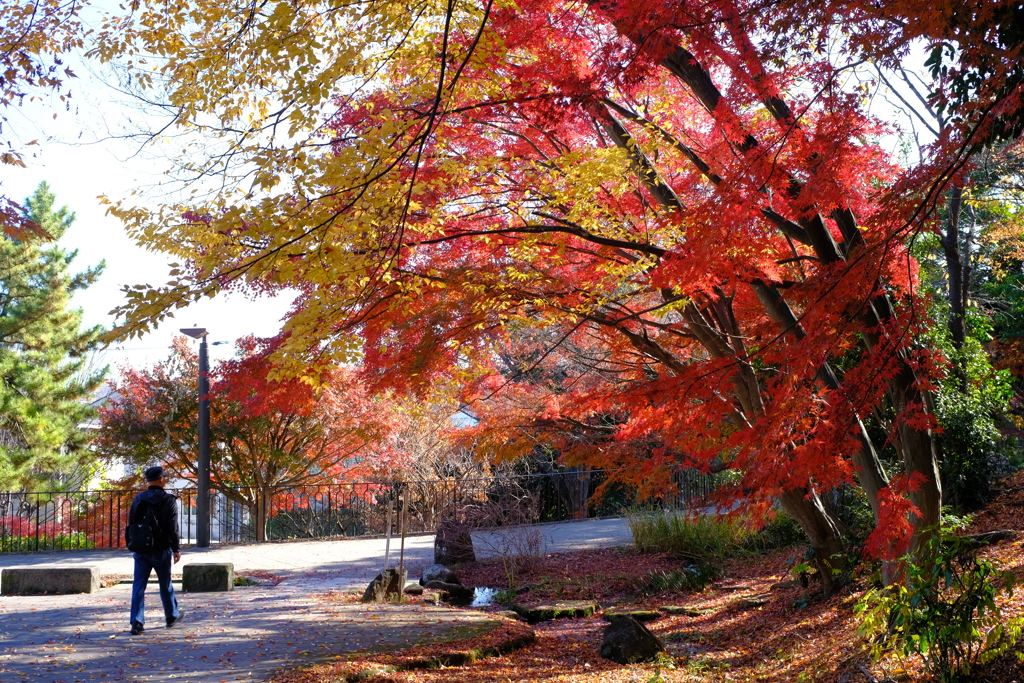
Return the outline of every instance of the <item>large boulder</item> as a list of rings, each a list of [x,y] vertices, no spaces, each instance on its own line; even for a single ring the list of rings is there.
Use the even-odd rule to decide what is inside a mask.
[[[600,651],[601,656],[621,664],[628,664],[655,659],[657,654],[665,650],[663,643],[642,624],[631,616],[623,616],[613,620],[605,630]]]
[[[431,581],[441,581],[447,583],[460,584],[461,582],[456,574],[450,569],[442,564],[431,564],[424,568],[419,582],[421,586]]]
[[[434,550],[434,563],[442,565],[458,564],[476,561],[472,538],[469,525],[454,520],[442,523],[436,532]]]
[[[362,603],[383,603],[401,600],[402,592],[406,584],[407,570],[403,567],[394,568],[386,569],[375,577],[368,585],[361,599]]]

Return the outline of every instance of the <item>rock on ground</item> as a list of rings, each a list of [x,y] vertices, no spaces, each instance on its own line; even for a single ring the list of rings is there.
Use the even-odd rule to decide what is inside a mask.
[[[382,603],[400,599],[401,595],[406,583],[407,575],[406,568],[397,568],[386,569],[373,579],[367,587],[361,599],[365,603],[369,602]]]
[[[460,580],[454,571],[442,564],[431,564],[423,569],[420,581],[421,586],[431,581],[439,581],[451,584],[461,584]]]
[[[663,643],[641,623],[632,617],[628,616],[623,616],[612,621],[605,631],[600,651],[601,656],[621,664],[629,664],[654,659],[658,653],[665,650]]]

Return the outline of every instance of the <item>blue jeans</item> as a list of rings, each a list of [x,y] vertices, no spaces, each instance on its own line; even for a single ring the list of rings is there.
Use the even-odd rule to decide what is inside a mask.
[[[169,620],[178,618],[180,614],[177,602],[171,582],[171,572],[173,552],[169,549],[143,553],[134,552],[134,577],[131,602],[130,621],[144,624],[144,602],[145,592],[151,571],[155,570],[158,578],[160,595],[166,619]]]

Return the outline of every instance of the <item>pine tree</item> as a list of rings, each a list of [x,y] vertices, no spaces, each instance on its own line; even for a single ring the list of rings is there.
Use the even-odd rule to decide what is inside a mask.
[[[25,217],[41,226],[52,240],[44,243],[35,238],[24,241],[0,236],[0,490],[33,488],[45,484],[60,485],[62,478],[92,458],[86,446],[88,434],[79,426],[95,413],[88,399],[102,381],[107,370],[89,367],[90,353],[97,346],[103,327],[82,328],[82,310],[69,307],[73,294],[95,283],[104,268],[103,263],[76,274],[69,271],[78,251],[68,251],[56,243],[76,219],[66,206],[55,210],[55,196],[44,181],[25,203]]]

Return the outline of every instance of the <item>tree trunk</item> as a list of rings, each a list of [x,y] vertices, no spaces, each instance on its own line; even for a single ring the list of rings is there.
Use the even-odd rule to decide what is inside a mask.
[[[916,474],[920,477],[916,489],[908,496],[920,513],[910,520],[915,529],[911,549],[914,556],[932,534],[925,530],[937,527],[941,520],[942,487],[939,472],[939,452],[934,433],[929,429],[920,429],[899,418],[912,408],[930,413],[931,399],[919,388],[916,374],[904,354],[898,353],[899,371],[890,382],[888,393],[896,423],[896,447],[903,460],[905,472],[910,475]],[[863,334],[865,345],[869,350],[878,342],[882,327],[894,317],[888,297],[879,294],[869,308],[869,329],[879,329],[876,333]]]
[[[951,190],[948,206],[947,229],[941,241],[945,256],[948,286],[947,291],[947,298],[949,306],[949,317],[948,324],[954,348],[959,351],[963,346],[965,339],[965,327],[964,292],[965,284],[963,280],[964,269],[960,249],[959,217],[961,212],[963,188],[955,185]]]
[[[838,527],[826,510],[819,496],[814,491],[800,490],[790,490],[779,495],[779,501],[785,510],[795,518],[809,538],[814,554],[814,562],[820,574],[823,592],[828,596],[838,587],[837,576],[841,571],[845,562],[845,549]]]
[[[919,486],[909,494],[910,500],[920,513],[910,519],[915,531],[910,550],[912,555],[920,561],[919,550],[924,547],[932,534],[932,530],[940,524],[941,518],[942,490],[938,464],[939,460],[937,444],[931,431],[918,429],[905,423],[900,423],[897,427],[899,449],[903,456],[905,472],[921,474]],[[913,402],[926,400],[913,383],[912,371],[907,367],[895,380],[891,396],[897,417]],[[909,372],[911,377],[904,376]]]
[[[258,542],[264,542],[267,540],[266,535],[266,531],[270,501],[271,490],[266,487],[259,487],[256,492],[256,503],[251,509],[256,540]]]

